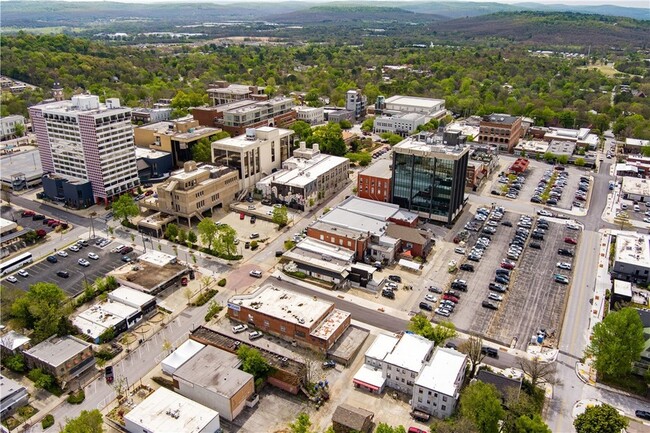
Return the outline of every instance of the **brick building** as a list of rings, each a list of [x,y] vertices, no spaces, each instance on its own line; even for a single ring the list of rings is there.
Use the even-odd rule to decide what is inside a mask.
[[[392,175],[391,166],[391,160],[387,159],[380,159],[358,174],[357,183],[357,196],[361,198],[377,201],[386,202],[390,202],[390,187]]]
[[[266,285],[253,293],[234,296],[228,301],[228,315],[231,319],[244,323],[268,333],[324,353],[332,347],[350,325],[350,313],[334,308],[334,304],[314,297],[304,295],[270,285]]]
[[[514,148],[517,144],[523,133],[522,126],[522,118],[508,115],[495,113],[490,115],[485,116],[481,119],[480,126],[480,130],[478,140],[481,143],[489,144],[498,148],[499,151],[505,151],[512,153]]]

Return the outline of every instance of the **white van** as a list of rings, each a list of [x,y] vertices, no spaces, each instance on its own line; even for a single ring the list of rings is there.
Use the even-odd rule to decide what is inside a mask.
[[[621,209],[623,210],[627,210],[628,206],[626,203],[622,203],[621,205]]]
[[[641,210],[640,206],[637,204],[635,204],[633,208],[634,210],[634,212],[640,212]]]

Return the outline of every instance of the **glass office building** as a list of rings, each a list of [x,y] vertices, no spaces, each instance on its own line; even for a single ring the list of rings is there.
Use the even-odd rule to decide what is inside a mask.
[[[393,147],[393,174],[391,188],[391,202],[401,207],[417,213],[423,218],[447,223],[451,223],[461,212],[464,204],[464,194],[469,148],[426,143],[407,139]]]

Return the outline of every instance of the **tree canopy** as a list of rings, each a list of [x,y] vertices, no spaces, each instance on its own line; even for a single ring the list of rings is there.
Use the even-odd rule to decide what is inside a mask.
[[[62,289],[55,284],[42,282],[31,285],[29,289],[25,294],[14,301],[11,311],[12,317],[25,327],[34,330],[33,338],[37,341],[41,341],[57,333],[62,321],[67,314],[67,310],[64,307],[66,296]]]
[[[279,207],[273,207],[272,221],[276,224],[281,228],[287,225],[288,221],[288,211],[286,206]]]
[[[628,425],[628,421],[624,416],[620,415],[616,409],[611,406],[606,404],[592,406],[587,408],[584,413],[578,415],[574,421],[574,426],[577,433],[620,433]]]
[[[504,418],[505,412],[501,405],[501,400],[497,390],[493,385],[478,381],[468,386],[462,393],[460,401],[460,412],[462,416],[471,420],[480,433],[499,433],[499,426],[498,422]]]
[[[215,222],[208,218],[204,218],[197,226],[198,236],[203,244],[207,244],[207,248],[211,251],[213,242],[215,241],[218,230],[218,228]]]
[[[409,330],[434,342],[436,346],[440,346],[444,344],[446,340],[453,338],[457,335],[455,325],[451,322],[447,321],[443,321],[436,325],[434,325],[424,316],[420,314],[417,314],[412,317],[409,323]]]
[[[342,157],[347,151],[343,138],[341,126],[337,123],[331,122],[326,125],[314,128],[312,134],[307,139],[307,144],[311,144],[318,143],[321,152]]]
[[[257,379],[264,379],[272,372],[273,368],[258,350],[244,345],[241,345],[237,351],[237,356],[242,362],[242,370],[252,375]]]
[[[139,215],[139,207],[135,201],[132,195],[128,194],[123,194],[116,200],[112,204],[112,209],[114,217],[122,221],[127,221],[131,217]]]
[[[103,433],[103,417],[99,410],[95,409],[90,411],[83,410],[77,418],[69,419],[62,431],[62,433]]]
[[[599,373],[614,377],[619,377],[631,372],[633,362],[638,361],[644,346],[645,339],[643,333],[643,325],[639,315],[635,309],[627,307],[620,310],[609,312],[603,321],[596,324],[593,331],[591,343],[586,352],[595,358],[594,366]]]

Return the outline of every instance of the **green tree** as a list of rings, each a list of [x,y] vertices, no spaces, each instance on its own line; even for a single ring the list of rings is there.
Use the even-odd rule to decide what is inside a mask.
[[[48,389],[53,386],[55,382],[54,378],[50,375],[44,372],[40,368],[36,368],[31,370],[28,374],[28,378],[33,381],[35,387],[42,389]]]
[[[24,357],[21,353],[17,353],[13,355],[5,357],[3,360],[4,365],[11,370],[15,372],[24,372],[26,368],[26,365]]]
[[[314,432],[311,429],[312,423],[309,417],[305,412],[301,412],[297,417],[295,422],[289,424],[289,428],[291,433],[310,433]]]
[[[272,372],[273,368],[257,349],[243,345],[241,345],[237,351],[237,356],[242,362],[242,370],[252,375],[257,379],[265,379]]]
[[[235,242],[237,234],[236,230],[230,226],[224,224],[217,227],[218,236],[218,252],[230,255],[234,255],[236,251],[236,246]]]
[[[388,132],[387,132],[380,134],[381,138],[385,140],[387,140],[390,145],[395,145],[403,141],[403,137],[399,135]]]
[[[409,330],[430,340],[434,341],[435,345],[439,346],[443,345],[445,341],[456,336],[457,334],[454,323],[443,321],[441,323],[434,326],[426,317],[420,314],[417,314],[412,317],[409,323]]]
[[[282,206],[280,207],[274,207],[273,211],[272,220],[274,223],[278,224],[279,228],[286,226],[288,222],[288,211],[286,206]]]
[[[595,358],[595,367],[598,372],[613,377],[618,377],[626,375],[631,371],[633,362],[638,361],[644,346],[643,324],[636,310],[630,307],[608,313],[603,321],[596,324],[593,331],[591,343],[586,352]]]
[[[460,401],[460,412],[463,417],[470,419],[481,433],[499,433],[499,421],[504,418],[505,412],[501,405],[501,400],[498,392],[493,385],[477,381],[468,386],[462,393]]]
[[[165,237],[171,241],[174,241],[178,235],[179,231],[179,226],[173,223],[169,223],[166,227],[165,232]]]
[[[375,433],[406,433],[406,431],[405,427],[401,425],[394,427],[389,425],[385,423],[379,423],[375,431]]]
[[[190,244],[194,245],[197,241],[197,237],[196,233],[192,230],[189,230],[187,234],[187,240]]]
[[[361,130],[365,132],[370,132],[373,130],[374,126],[374,117],[369,118],[365,119],[361,126]]]
[[[563,155],[561,155],[557,156],[557,162],[561,164],[567,164],[568,160],[569,160],[569,156],[565,154]]]
[[[200,140],[192,146],[191,151],[192,157],[194,161],[199,162],[212,162],[212,156],[211,141],[207,137]]]
[[[133,217],[139,215],[139,207],[132,196],[129,194],[123,194],[116,200],[112,204],[112,208],[114,217],[119,220],[123,221],[129,221],[130,217]]]
[[[578,167],[583,167],[585,164],[585,159],[583,158],[576,158],[574,162],[574,165]]]
[[[514,433],[552,433],[551,429],[545,424],[543,420],[539,414],[534,414],[532,417],[524,415],[520,416],[516,421]]]
[[[348,130],[352,128],[353,125],[352,124],[349,120],[344,119],[339,122],[340,127],[344,130]]]
[[[103,422],[102,415],[99,410],[95,409],[91,411],[83,410],[77,418],[68,419],[66,424],[61,433],[103,433]]]
[[[218,229],[217,225],[211,219],[207,218],[200,222],[197,226],[197,231],[202,243],[207,245],[208,250],[212,250],[212,245],[216,238],[217,233]]]
[[[646,145],[641,147],[641,152],[644,157],[650,157],[650,145]]]
[[[290,128],[295,132],[296,136],[299,140],[307,140],[312,134],[312,129],[310,124],[301,120],[297,120]]]
[[[310,144],[319,143],[319,149],[324,153],[339,156],[343,156],[347,150],[343,137],[341,127],[338,123],[332,122],[326,125],[318,127],[314,129],[311,136],[307,139],[307,143]]]
[[[67,313],[66,308],[64,308],[65,294],[61,288],[54,284],[50,283],[39,282],[31,285],[28,291],[22,296],[15,300],[11,310],[14,318],[23,326],[30,329],[34,329],[33,339],[39,342],[55,334],[59,327],[62,319]]]
[[[183,229],[179,229],[178,233],[177,238],[178,243],[183,244],[185,244],[187,240],[187,231]]]
[[[556,155],[550,152],[545,152],[542,156],[543,159],[548,163],[550,163],[556,160],[557,159]]]
[[[620,433],[628,425],[628,421],[624,416],[620,415],[616,409],[609,405],[603,403],[603,405],[587,407],[586,411],[575,418],[574,425],[577,433]]]
[[[15,126],[15,136],[19,138],[24,136],[25,131],[25,127],[24,124],[18,123]]]

